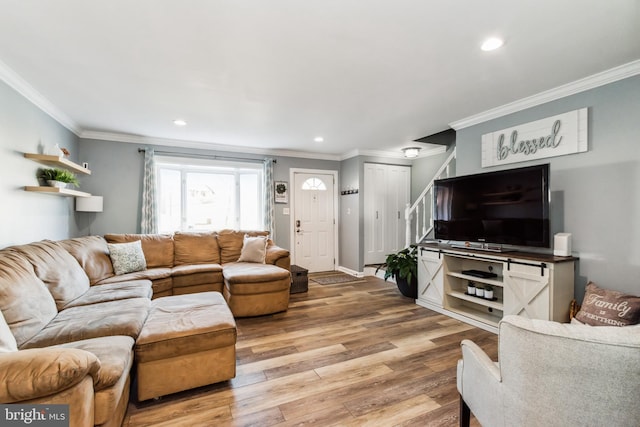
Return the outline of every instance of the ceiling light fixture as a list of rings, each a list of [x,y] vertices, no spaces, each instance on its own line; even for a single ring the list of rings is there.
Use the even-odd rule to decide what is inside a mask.
[[[504,43],[502,39],[493,37],[486,40],[482,43],[481,48],[484,51],[491,51],[500,48]]]
[[[324,138],[320,136],[316,137],[314,139],[315,142],[323,142],[324,140]]]
[[[185,120],[181,119],[176,119],[173,121],[174,125],[179,126],[186,126],[187,124],[187,122]]]
[[[402,149],[405,158],[414,158],[418,157],[421,147],[407,147]]]

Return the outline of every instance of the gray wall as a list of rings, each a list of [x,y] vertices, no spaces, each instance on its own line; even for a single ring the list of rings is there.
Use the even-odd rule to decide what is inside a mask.
[[[640,132],[640,75],[630,78],[457,131],[457,174],[461,175],[498,169],[494,168],[482,169],[480,165],[481,135],[505,128],[585,107],[589,108],[589,152],[509,165],[515,167],[549,162],[551,166],[550,180],[552,195],[551,218],[551,232],[572,232],[573,254],[579,257],[576,282],[576,298],[581,301],[586,283],[591,280],[603,287],[640,295],[640,221],[640,148],[637,143]]]
[[[21,95],[0,80],[0,155],[2,167],[0,167],[0,198],[2,205],[0,212],[0,247],[46,239],[58,240],[78,236],[78,230],[75,224],[74,197],[62,197],[22,191],[25,185],[38,186],[37,170],[44,166],[23,157],[24,152],[41,153],[56,144],[71,151],[71,160],[78,161],[78,141],[77,137]],[[81,184],[87,179],[80,176]]]
[[[361,265],[361,236],[359,232],[360,228],[360,211],[362,191],[359,171],[362,167],[358,157],[353,157],[340,162],[340,184],[339,191],[345,191],[348,189],[357,189],[359,193],[340,195],[340,221],[339,234],[340,238],[339,253],[339,262],[340,266],[356,272],[362,271]]]
[[[144,154],[138,152],[138,148],[152,147],[157,151],[238,157],[253,159],[262,159],[266,157],[273,157],[277,162],[274,166],[274,180],[279,181],[289,181],[289,168],[297,168],[331,170],[338,171],[340,162],[278,156],[270,156],[195,149],[187,149],[99,140],[81,139],[80,150],[83,161],[88,161],[93,175],[88,178],[85,187],[88,191],[104,197],[104,213],[92,214],[91,234],[118,233],[140,233],[140,216]],[[284,248],[290,248],[290,216],[283,214],[283,208],[290,208],[290,204],[276,204],[276,244]],[[87,230],[85,222],[82,229]]]

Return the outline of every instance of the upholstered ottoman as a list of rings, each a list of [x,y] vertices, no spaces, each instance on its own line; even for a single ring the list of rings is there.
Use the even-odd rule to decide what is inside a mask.
[[[221,294],[217,292],[204,292],[200,293],[163,297],[153,300],[149,314],[135,345],[135,361],[137,369],[137,396],[140,401],[222,381],[235,377],[236,367],[235,351],[236,335],[236,326],[233,316]]]
[[[275,313],[288,310],[289,292],[291,284],[291,276],[288,270],[269,264],[236,262],[224,264],[223,269],[224,285],[224,296],[234,316],[239,317],[255,316]]]

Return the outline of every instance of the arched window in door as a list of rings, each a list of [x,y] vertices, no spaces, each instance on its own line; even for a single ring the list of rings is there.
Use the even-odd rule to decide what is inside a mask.
[[[327,190],[326,186],[323,181],[318,178],[313,177],[306,179],[303,183],[301,189],[304,190],[314,190],[325,191]]]

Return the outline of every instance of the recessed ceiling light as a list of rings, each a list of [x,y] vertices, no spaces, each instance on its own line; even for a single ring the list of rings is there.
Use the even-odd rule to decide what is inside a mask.
[[[481,44],[481,49],[484,51],[491,51],[499,48],[504,44],[503,40],[498,38],[493,37],[484,41],[482,45]]]
[[[324,138],[320,136],[318,136],[314,138],[314,141],[317,142],[323,142],[324,140]]]
[[[187,124],[187,122],[185,120],[181,119],[177,119],[173,121],[174,125],[179,126],[186,126]]]

